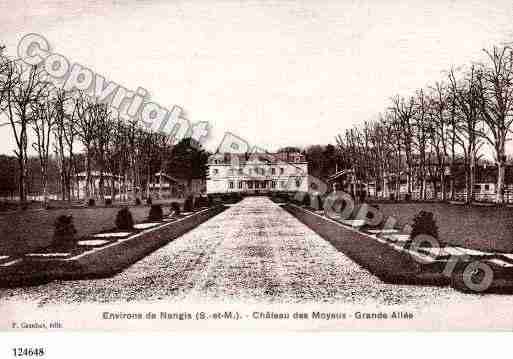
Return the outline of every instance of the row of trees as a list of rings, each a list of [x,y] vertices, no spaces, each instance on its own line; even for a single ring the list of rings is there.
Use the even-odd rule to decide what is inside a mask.
[[[162,133],[149,131],[136,120],[125,120],[110,110],[107,105],[89,97],[86,93],[78,91],[67,92],[49,83],[44,69],[34,66],[26,67],[4,56],[0,56],[0,111],[10,124],[16,144],[15,154],[18,165],[18,189],[20,201],[25,201],[27,197],[27,183],[29,154],[30,148],[36,152],[39,165],[42,191],[45,201],[48,194],[49,160],[56,160],[59,174],[59,186],[62,199],[69,200],[73,198],[76,175],[79,169],[85,170],[86,195],[89,199],[92,195],[92,170],[99,172],[99,198],[104,199],[107,173],[117,176],[124,185],[121,190],[127,191],[130,187],[134,196],[136,187],[149,191],[149,185],[155,172],[171,169],[180,170],[180,162],[186,176],[198,176],[198,170],[194,171],[187,169],[198,166],[184,163],[197,155],[206,163],[207,154],[195,145],[186,141],[175,149],[169,137]],[[114,181],[110,181],[111,193],[115,193]]]
[[[506,46],[485,50],[486,61],[457,69],[452,69],[445,74],[444,78],[428,88],[419,90],[409,97],[396,96],[391,99],[390,106],[374,121],[346,130],[344,135],[337,136],[338,147],[342,155],[353,170],[357,179],[361,181],[376,181],[383,190],[391,186],[398,195],[401,178],[406,177],[407,190],[410,196],[414,188],[418,188],[422,199],[426,198],[427,181],[432,181],[435,194],[439,187],[443,199],[455,197],[455,182],[458,178],[460,168],[465,179],[466,198],[469,202],[473,197],[477,161],[483,156],[487,145],[491,148],[497,168],[496,202],[503,202],[506,161],[506,145],[513,121],[513,49]]]

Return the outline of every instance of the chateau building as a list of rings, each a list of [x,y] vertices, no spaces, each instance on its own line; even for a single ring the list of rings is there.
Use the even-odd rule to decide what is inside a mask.
[[[239,193],[244,194],[264,194],[276,192],[308,192],[308,169],[305,157],[300,153],[294,153],[281,152],[279,153],[217,153],[210,156],[208,163],[207,194]]]

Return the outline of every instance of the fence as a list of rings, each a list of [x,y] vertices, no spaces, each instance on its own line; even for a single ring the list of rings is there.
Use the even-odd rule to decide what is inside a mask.
[[[424,199],[419,191],[411,193],[411,197],[408,197],[408,193],[400,193],[398,200],[409,200],[410,198],[414,201],[421,201],[425,200],[430,201],[438,201],[442,200],[442,193],[438,192],[436,196],[433,192],[427,191]],[[473,195],[473,202],[492,203],[496,203],[496,194],[492,192],[474,192]],[[446,200],[451,200],[462,202],[467,202],[468,196],[466,192],[456,192],[452,200],[450,193],[446,193]],[[505,191],[504,196],[504,203],[513,204],[513,191]],[[393,195],[385,198],[380,196],[370,198],[377,199],[382,199],[395,200],[395,194],[391,194]]]

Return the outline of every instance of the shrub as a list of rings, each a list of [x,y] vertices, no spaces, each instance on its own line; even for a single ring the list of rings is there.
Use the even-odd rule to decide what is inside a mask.
[[[88,206],[90,207],[94,207],[96,203],[95,204],[95,199],[91,198],[88,200]]]
[[[420,211],[415,217],[413,222],[412,230],[409,237],[413,239],[417,236],[421,234],[430,236],[438,240],[438,228],[432,212]]]
[[[136,197],[135,200],[135,205],[141,205],[141,201],[140,198]]]
[[[184,203],[184,210],[185,212],[189,212],[193,211],[194,199],[192,195],[189,195],[186,199]]]
[[[153,221],[162,221],[163,215],[163,210],[161,205],[157,204],[156,205],[152,205],[149,212],[148,220]]]
[[[208,206],[212,206],[215,202],[215,198],[211,195],[207,195],[207,198]]]
[[[105,201],[105,205],[107,206],[111,206],[112,204],[112,200],[111,198],[107,198]]]
[[[180,204],[177,202],[172,202],[171,205],[171,209],[176,213],[174,214],[179,214],[180,212]]]
[[[149,206],[153,205],[152,204],[152,200],[151,196],[148,196],[146,200],[146,204]]]
[[[74,237],[77,232],[74,226],[72,215],[61,215],[55,220],[54,225],[54,243],[58,245],[69,244],[73,241]]]
[[[354,207],[353,213],[351,216],[352,219],[365,220],[365,227],[369,229],[372,228],[382,228],[385,218],[383,214],[379,211],[379,207],[377,205],[373,205],[362,203],[364,204],[359,204]]]
[[[130,211],[126,206],[118,211],[115,222],[117,228],[121,230],[131,230],[133,227],[133,219],[132,215]]]
[[[196,198],[196,199],[193,204],[194,209],[197,210],[201,208],[201,197],[200,197]]]
[[[196,209],[199,209],[203,207],[207,207],[209,206],[209,202],[208,197],[204,196],[201,196],[197,198],[194,204]]]
[[[224,203],[233,204],[237,203],[242,200],[242,195],[238,193],[231,193],[227,195],[223,200]]]

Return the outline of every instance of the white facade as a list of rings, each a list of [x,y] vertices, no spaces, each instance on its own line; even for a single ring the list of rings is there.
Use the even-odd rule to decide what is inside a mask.
[[[127,191],[131,191],[131,187],[129,183],[123,184],[120,177],[107,172],[103,173],[104,189],[104,198],[113,198],[112,190],[114,187],[115,194],[119,194],[124,189]],[[81,172],[76,174],[75,179],[76,189],[74,194],[77,199],[87,199],[86,193],[87,193],[86,185],[87,181],[86,180],[87,176],[86,172]],[[100,171],[91,171],[90,176],[90,197],[95,198],[99,196],[100,190]]]
[[[206,188],[207,186],[207,194],[238,193],[253,194],[261,193],[308,191],[308,172],[307,163],[303,155],[296,153],[258,154],[218,154],[210,156]]]

